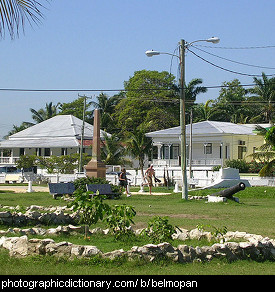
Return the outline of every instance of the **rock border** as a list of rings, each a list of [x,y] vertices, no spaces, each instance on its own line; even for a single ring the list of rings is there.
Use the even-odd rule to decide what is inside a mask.
[[[126,251],[122,249],[104,253],[95,246],[89,245],[76,245],[66,241],[56,243],[53,239],[48,238],[42,239],[28,239],[27,234],[41,234],[45,235],[49,234],[72,233],[84,232],[82,226],[67,225],[69,226],[59,226],[56,228],[44,229],[36,227],[26,229],[10,228],[6,231],[0,231],[1,234],[12,232],[18,232],[24,235],[17,237],[10,237],[2,236],[0,239],[0,247],[9,250],[9,256],[22,257],[37,255],[48,255],[60,257],[67,257],[68,259],[79,258],[88,258],[96,255],[105,258],[112,260],[118,258],[125,257],[130,260],[137,259],[144,259],[151,262],[159,258],[167,258],[180,263],[210,261],[215,258],[222,259],[226,259],[230,262],[237,260],[251,259],[257,261],[262,261],[266,260],[275,261],[275,240],[259,235],[251,234],[244,232],[227,232],[222,239],[225,243],[216,243],[211,246],[194,247],[183,244],[175,247],[166,242],[158,244],[149,244],[142,246],[133,246],[130,250]],[[211,239],[211,233],[202,231],[197,228],[189,231],[185,229],[179,229],[177,233],[173,235],[173,239],[203,239],[201,238]],[[107,234],[109,229],[96,228],[89,231],[91,234],[98,233]],[[232,242],[231,239],[244,239],[244,242]],[[142,230],[136,230],[135,233],[139,234]]]

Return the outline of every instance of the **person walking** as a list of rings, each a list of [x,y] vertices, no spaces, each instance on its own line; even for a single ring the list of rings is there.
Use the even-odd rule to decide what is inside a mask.
[[[126,169],[124,168],[123,167],[122,171],[119,176],[119,186],[121,187],[121,191],[124,186],[126,193],[127,197],[128,197],[132,196],[129,194],[128,187],[128,179],[126,173]]]
[[[151,164],[149,168],[145,171],[145,177],[148,183],[147,183],[149,188],[149,192],[151,196],[152,194],[153,178],[154,176],[155,178],[155,170],[153,169],[153,165]]]

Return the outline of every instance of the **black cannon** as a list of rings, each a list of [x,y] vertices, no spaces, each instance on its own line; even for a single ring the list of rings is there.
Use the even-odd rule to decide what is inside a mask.
[[[225,197],[228,199],[230,199],[238,202],[238,199],[232,196],[236,193],[245,189],[245,184],[242,182],[240,182],[240,183],[236,185],[221,191],[216,193],[212,194],[212,196],[216,196]]]

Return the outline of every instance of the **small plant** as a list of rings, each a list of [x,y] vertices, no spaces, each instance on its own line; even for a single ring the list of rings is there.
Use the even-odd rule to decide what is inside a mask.
[[[158,243],[171,240],[172,238],[172,233],[173,235],[175,233],[175,229],[172,225],[168,223],[168,218],[166,217],[154,216],[148,223],[148,227],[144,230],[142,234],[146,236],[150,239],[151,239],[153,243]]]
[[[132,222],[132,224],[134,224],[133,219],[136,214],[136,212],[132,206],[128,206],[124,204],[122,205],[116,205],[111,208],[108,210],[108,214],[105,220],[107,224],[107,225],[112,231],[114,235],[116,240],[131,236],[133,234],[130,228]]]
[[[224,235],[227,233],[227,227],[225,226],[218,228],[220,227],[216,227],[212,225],[197,224],[199,225],[195,226],[199,229],[197,230],[204,231],[206,227],[210,228],[211,229],[210,231],[211,235],[215,237],[216,238],[221,238],[223,240]]]
[[[75,211],[79,211],[80,217],[80,222],[78,223],[82,223],[86,225],[85,228],[85,238],[87,235],[87,229],[86,227],[96,223],[100,220],[103,220],[104,215],[110,211],[110,207],[107,203],[103,203],[103,196],[99,195],[98,190],[96,195],[94,196],[90,196],[92,195],[88,192],[84,192],[84,193],[80,190],[75,192],[75,198],[72,202],[68,204],[68,207],[73,207],[74,212]]]

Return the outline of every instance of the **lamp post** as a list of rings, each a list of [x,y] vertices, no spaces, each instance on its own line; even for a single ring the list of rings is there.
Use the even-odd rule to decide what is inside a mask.
[[[185,50],[194,43],[204,41],[213,43],[217,43],[221,40],[217,37],[210,37],[212,38],[201,40],[197,40],[189,43],[182,39],[180,42],[180,47],[179,56],[173,54],[162,52],[151,50],[144,52],[149,58],[156,55],[165,54],[178,57],[180,62],[180,67],[181,75],[179,83],[180,85],[180,126],[181,130],[180,137],[181,161],[182,183],[182,199],[188,200],[188,194],[187,173],[186,169],[187,167],[186,144],[186,131],[185,108]]]

